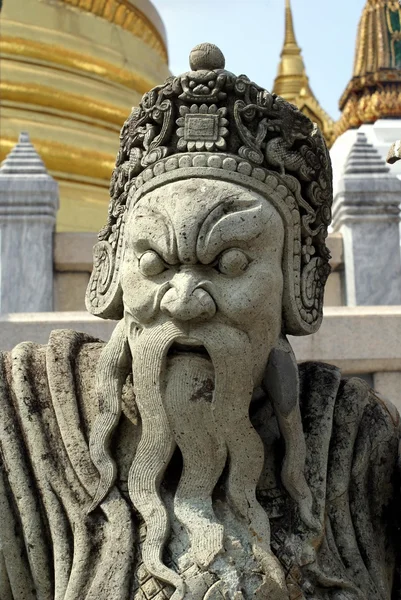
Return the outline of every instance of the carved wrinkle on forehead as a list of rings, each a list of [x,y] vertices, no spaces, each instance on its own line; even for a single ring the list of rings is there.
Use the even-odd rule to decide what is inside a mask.
[[[205,264],[211,262],[219,252],[226,248],[241,242],[248,242],[260,235],[266,223],[262,217],[262,200],[246,200],[236,201],[229,198],[212,210],[201,225],[197,240],[197,254],[199,261]]]
[[[212,262],[221,251],[232,246],[247,244],[260,235],[271,220],[273,229],[282,225],[281,219],[267,199],[233,184],[225,184],[223,188],[219,182],[206,182],[191,180],[169,184],[149,193],[140,200],[130,221],[130,238],[134,243],[134,248],[139,254],[151,248],[159,252],[168,264],[184,263],[189,264],[199,262],[206,264]],[[279,244],[281,236],[276,233],[275,238]]]
[[[148,205],[140,206],[132,214],[129,224],[129,237],[133,242],[134,249],[139,255],[147,250],[152,249],[156,251],[169,263],[174,264],[177,260],[177,253],[176,238],[173,225],[167,212],[152,207]]]

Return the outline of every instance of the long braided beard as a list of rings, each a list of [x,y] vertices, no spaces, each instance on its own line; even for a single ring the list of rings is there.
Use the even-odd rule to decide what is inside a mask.
[[[168,512],[161,496],[161,482],[176,446],[180,449],[183,461],[182,473],[174,498],[174,516],[187,529],[193,561],[202,571],[209,570],[223,579],[230,598],[247,598],[248,594],[242,595],[239,572],[224,558],[230,533],[216,516],[212,495],[226,465],[229,469],[224,492],[232,516],[244,533],[253,568],[267,575],[259,588],[264,598],[280,599],[288,598],[281,570],[270,549],[270,526],[268,517],[256,498],[256,489],[264,461],[263,443],[250,422],[249,409],[253,388],[251,347],[246,334],[234,328],[221,324],[191,326],[191,338],[204,350],[200,355],[197,348],[186,346],[182,331],[171,321],[139,332],[130,341],[136,401],[142,422],[142,435],[129,473],[129,491],[132,502],[145,520],[147,531],[142,551],[144,563],[154,576],[174,586],[173,600],[186,597],[186,586],[182,578],[163,563],[163,549],[170,531]],[[252,568],[248,558],[243,560],[242,568]]]

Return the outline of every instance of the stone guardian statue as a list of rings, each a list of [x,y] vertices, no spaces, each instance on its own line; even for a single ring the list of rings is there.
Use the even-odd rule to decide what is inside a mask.
[[[47,347],[25,342],[2,356],[0,376],[0,447],[1,453],[0,600],[243,600],[391,600],[399,597],[399,416],[393,407],[381,399],[360,379],[343,380],[337,367],[311,362],[298,367],[286,335],[309,335],[319,329],[330,256],[325,241],[331,217],[331,164],[320,130],[293,105],[224,69],[224,56],[216,46],[201,43],[190,54],[190,72],[170,79],[146,94],[124,124],[111,185],[108,220],[94,249],[94,266],[87,293],[87,308],[93,315],[118,321],[108,344],[73,331],[53,331]]]

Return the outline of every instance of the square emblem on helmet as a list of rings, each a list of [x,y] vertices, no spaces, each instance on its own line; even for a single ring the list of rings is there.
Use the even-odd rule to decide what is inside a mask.
[[[198,141],[213,142],[218,140],[219,136],[219,115],[215,114],[193,114],[189,113],[185,115],[184,136],[185,141]]]

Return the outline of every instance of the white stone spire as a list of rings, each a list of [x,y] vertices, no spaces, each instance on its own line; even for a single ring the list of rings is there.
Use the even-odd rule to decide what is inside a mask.
[[[49,311],[53,309],[53,236],[58,206],[58,185],[48,172],[41,158],[29,140],[29,133],[21,133],[18,142],[0,166],[0,313]]]
[[[358,132],[357,137],[352,147],[345,164],[344,169],[344,174],[384,174],[389,173],[390,169],[386,164],[383,158],[379,152],[367,139],[366,134],[362,132]]]
[[[333,229],[342,233],[344,248],[346,303],[351,306],[360,305],[401,305],[401,279],[400,234],[399,229],[400,213],[401,183],[395,173],[391,172],[377,148],[369,142],[364,132],[358,132],[345,161],[343,172],[338,184],[333,204]]]
[[[11,175],[17,175],[28,176],[32,175],[37,176],[45,176],[50,177],[44,164],[41,158],[30,141],[28,132],[20,132],[18,143],[17,143],[1,164],[0,169],[0,176],[8,174]]]

